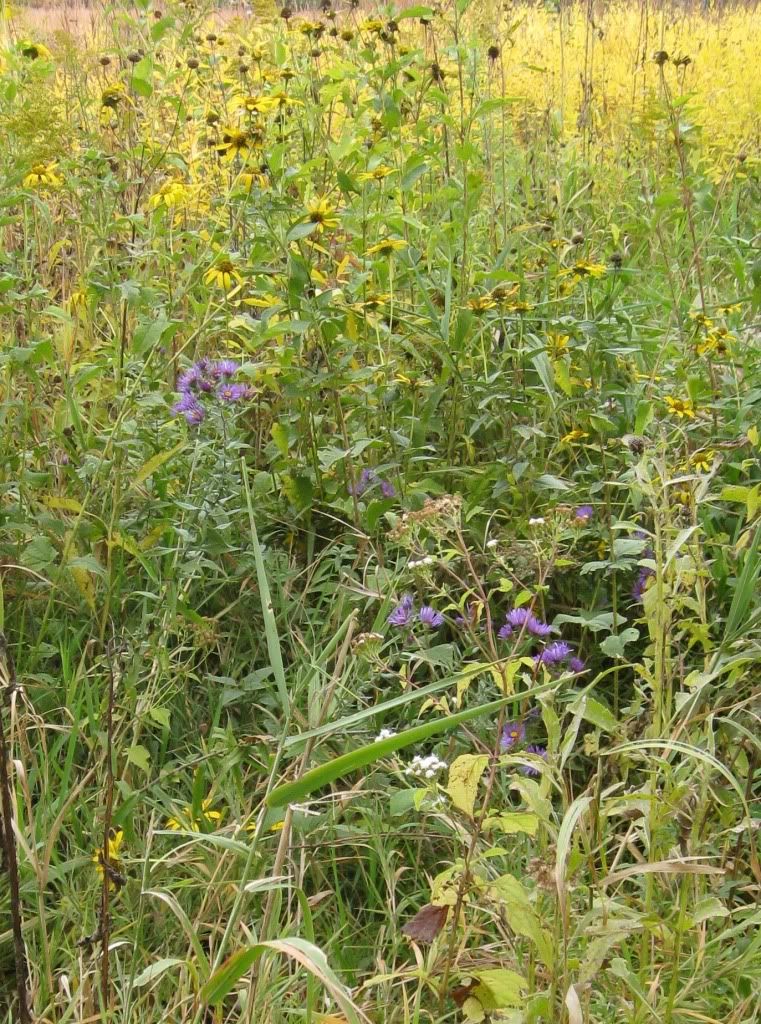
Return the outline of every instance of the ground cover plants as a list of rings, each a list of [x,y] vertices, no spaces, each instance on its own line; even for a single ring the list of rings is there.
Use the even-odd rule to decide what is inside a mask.
[[[428,6],[223,9],[143,0],[89,12],[89,22],[52,27],[40,11],[2,9],[0,45],[0,870],[0,1019],[9,1022],[477,1022],[749,1023],[761,1017],[759,712],[761,169],[761,18],[755,5],[446,3]]]

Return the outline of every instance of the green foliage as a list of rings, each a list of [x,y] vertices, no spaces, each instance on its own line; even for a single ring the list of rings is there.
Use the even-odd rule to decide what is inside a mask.
[[[758,154],[734,144],[758,131],[737,73],[715,64],[712,76],[735,74],[736,118],[719,133],[703,77],[660,42],[675,25],[654,26],[623,6],[617,62],[593,60],[607,36],[579,7],[502,13],[491,3],[278,16],[269,2],[233,15],[175,2],[155,11],[144,1],[110,9],[86,39],[68,31],[39,42],[3,32],[0,59],[0,421],[5,442],[0,453],[0,707],[15,819],[0,835],[17,850],[24,965],[35,1020],[310,1021],[520,1021],[754,1021],[759,1009],[759,687],[761,536]],[[0,886],[0,1007],[20,1019],[10,887]],[[684,31],[714,55],[732,34],[758,32],[743,10],[717,17],[685,12]],[[656,54],[631,70],[640,31]]]

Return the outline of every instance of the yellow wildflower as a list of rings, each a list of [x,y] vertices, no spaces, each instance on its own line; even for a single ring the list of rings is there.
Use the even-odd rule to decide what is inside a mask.
[[[30,172],[24,179],[23,183],[26,188],[46,187],[51,188],[59,188],[62,184],[62,180],[55,172],[57,165],[56,161],[48,164],[34,164]]]
[[[241,276],[237,271],[233,262],[227,257],[223,257],[216,262],[204,275],[204,282],[208,285],[223,288],[225,292],[229,292],[234,284],[239,284],[242,280]]]
[[[362,172],[357,175],[357,180],[360,182],[381,181],[386,177],[394,173],[394,169],[383,164],[380,164],[372,170]]]
[[[564,275],[569,274],[578,280],[589,277],[592,278],[603,278],[608,270],[604,264],[598,264],[585,261],[577,261],[572,267],[563,269],[560,273]]]
[[[21,44],[20,49],[23,56],[31,60],[49,60],[53,58],[51,52],[47,47],[40,43],[32,42],[25,42]]]
[[[561,443],[566,444],[574,443],[589,437],[589,434],[579,428],[575,428],[561,438]]]
[[[699,472],[709,472],[712,467],[716,452],[712,450],[702,450],[694,453],[689,460],[691,466]]]
[[[555,332],[547,334],[547,348],[550,355],[553,359],[559,358],[567,351],[570,340],[570,336],[566,334],[562,334]]]
[[[172,208],[186,204],[189,198],[190,193],[186,184],[176,180],[171,180],[166,182],[149,198],[149,209],[156,209],[160,207]]]
[[[166,825],[168,829],[177,831],[182,830],[200,832],[202,825],[210,825],[221,820],[222,815],[220,811],[211,809],[211,798],[207,797],[203,801],[198,816],[193,817],[193,808],[189,805],[185,805],[182,811],[175,817],[168,818]]]
[[[107,859],[108,863],[109,891],[116,891],[124,885],[123,867],[119,857],[120,850],[124,839],[124,832],[120,829],[111,829],[107,843]],[[101,879],[103,879],[106,869],[103,848],[98,846],[93,855],[92,860]]]
[[[230,162],[238,156],[246,157],[252,145],[252,140],[248,132],[233,128],[227,128],[223,130],[221,142],[217,143],[215,147],[217,153],[221,155],[223,162]]]
[[[397,238],[386,238],[381,240],[377,243],[369,247],[367,251],[368,255],[390,255],[397,251],[401,251],[407,247],[407,241]]]
[[[307,206],[307,219],[317,226],[317,231],[319,232],[325,229],[332,229],[338,226],[339,221],[336,215],[336,209],[329,204],[326,199],[322,197],[318,197],[310,202]]]
[[[671,414],[676,416],[680,419],[686,418],[691,419],[695,419],[695,413],[692,401],[688,399],[681,399],[666,395],[665,400],[668,410]]]
[[[474,296],[468,300],[468,307],[475,312],[483,312],[496,307],[497,304],[495,300],[492,296],[487,294],[488,295]]]

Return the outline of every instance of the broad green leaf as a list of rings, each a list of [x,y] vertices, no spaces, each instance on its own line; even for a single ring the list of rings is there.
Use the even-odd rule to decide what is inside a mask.
[[[472,991],[486,1012],[490,1012],[512,1006],[518,1006],[523,1003],[524,995],[527,985],[525,978],[515,972],[502,968],[490,970],[473,972],[473,977],[479,982]]]
[[[134,744],[127,749],[127,759],[129,763],[133,764],[139,768],[148,775],[150,768],[150,753],[145,747],[139,744]]]

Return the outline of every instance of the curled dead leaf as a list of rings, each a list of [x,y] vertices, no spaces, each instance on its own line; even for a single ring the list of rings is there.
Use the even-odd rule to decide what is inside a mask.
[[[403,934],[414,941],[425,943],[432,943],[446,923],[449,907],[427,904],[401,929]]]

